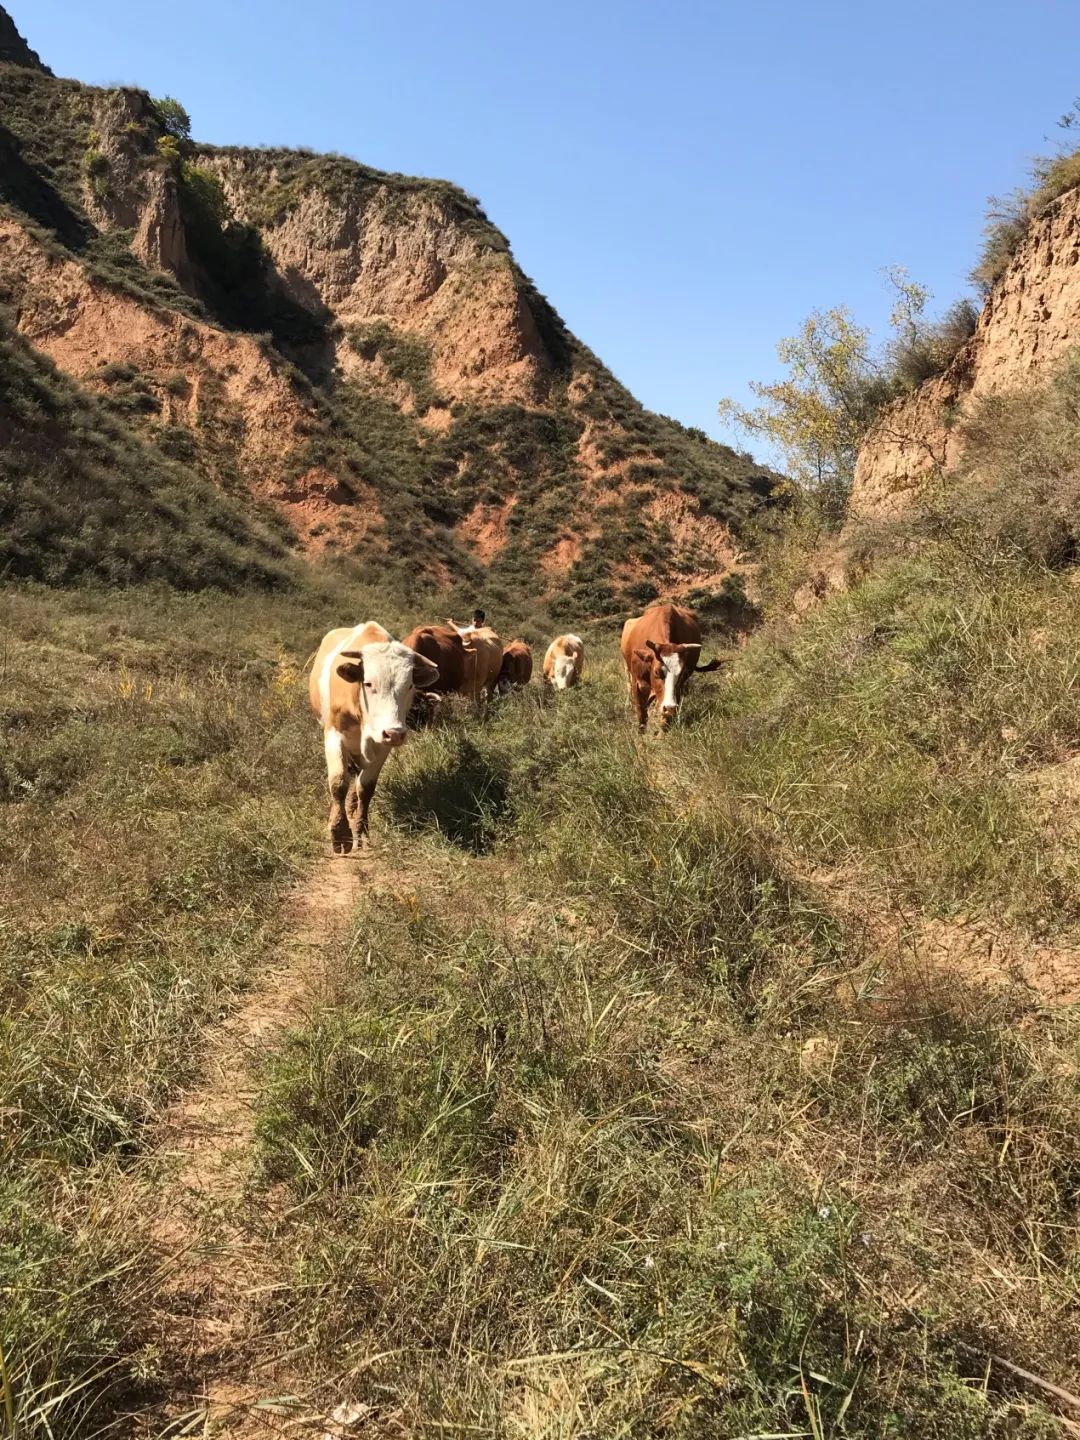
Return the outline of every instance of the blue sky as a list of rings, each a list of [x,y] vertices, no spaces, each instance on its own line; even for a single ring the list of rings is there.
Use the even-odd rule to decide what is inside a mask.
[[[723,394],[747,399],[746,382],[776,375],[775,343],[813,309],[844,301],[864,323],[883,328],[889,306],[881,267],[901,263],[945,305],[962,292],[979,244],[986,198],[1023,182],[1030,157],[1057,144],[1055,121],[1080,91],[1080,7],[1068,0],[919,0],[899,6],[836,0],[694,3],[688,0],[550,0],[546,5],[508,0],[382,0],[190,0],[173,7],[125,0],[5,0],[24,34],[56,72],[94,83],[134,83],[184,101],[198,138],[217,143],[284,144],[339,151],[386,169],[450,178],[478,196],[492,219],[509,236],[518,260],[577,333],[647,405],[721,436],[715,405]]]

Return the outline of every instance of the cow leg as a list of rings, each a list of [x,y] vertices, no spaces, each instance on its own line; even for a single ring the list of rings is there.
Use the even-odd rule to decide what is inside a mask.
[[[652,699],[651,690],[642,693],[641,688],[634,688],[632,696],[640,733],[645,734],[647,727],[649,705]]]
[[[365,775],[358,777],[355,789],[356,803],[352,813],[353,827],[353,837],[356,847],[360,848],[368,836],[369,830],[368,820],[371,801],[377,785],[378,775],[373,776]]]
[[[353,837],[346,809],[350,781],[344,755],[343,738],[340,732],[335,729],[328,729],[324,738],[328,785],[331,803],[328,826],[333,853],[346,854],[352,849]]]

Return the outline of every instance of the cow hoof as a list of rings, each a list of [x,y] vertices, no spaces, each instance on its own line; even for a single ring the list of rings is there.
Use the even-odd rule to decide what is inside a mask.
[[[330,836],[333,854],[347,854],[352,850],[354,841],[351,829],[347,825],[331,827]]]

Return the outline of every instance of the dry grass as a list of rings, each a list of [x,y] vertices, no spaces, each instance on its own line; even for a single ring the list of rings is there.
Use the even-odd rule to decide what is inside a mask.
[[[974,451],[985,489],[943,492],[886,545],[861,583],[793,628],[773,614],[722,681],[696,680],[679,727],[642,743],[629,726],[613,628],[591,634],[588,682],[576,692],[545,698],[538,687],[417,734],[388,770],[376,801],[377,883],[368,890],[304,1015],[261,1071],[250,1192],[234,1216],[260,1283],[236,1378],[321,1412],[355,1401],[372,1433],[569,1436],[1051,1437],[1065,1403],[1009,1366],[1076,1393],[1080,1099],[1077,1020],[1008,970],[1007,938],[1076,947],[1075,826],[1045,823],[1037,775],[1080,749],[1074,632],[1080,622],[1067,549],[1045,540],[1073,523],[1063,482],[1041,506],[1032,488],[1068,473],[1067,391],[1039,410],[995,411]],[[6,595],[3,930],[6,970],[0,1105],[8,1165],[0,1188],[7,1386],[22,1435],[119,1433],[124,1407],[204,1419],[180,1393],[153,1296],[167,1258],[118,1178],[146,1145],[161,1106],[197,1064],[200,1034],[267,951],[280,893],[322,822],[318,743],[303,717],[294,673],[341,599],[312,593],[301,601],[10,591]],[[1003,943],[990,957],[927,950],[923,936],[975,918]],[[392,594],[350,596],[349,603],[401,625]]]
[[[0,723],[0,973],[0,1319],[9,1421],[20,1436],[88,1434],[150,1379],[159,1363],[151,1315],[164,1261],[118,1182],[167,1098],[198,1064],[201,1027],[218,1016],[265,951],[276,925],[277,900],[315,842],[308,794],[318,775],[300,695],[308,616],[267,599],[180,598],[165,591],[116,595],[11,589],[3,594]]]
[[[990,993],[924,972],[917,955],[881,953],[864,927],[838,917],[756,812],[756,795],[705,753],[737,698],[699,696],[674,744],[638,746],[623,724],[621,685],[611,668],[555,712],[519,696],[479,731],[428,734],[411,747],[389,789],[410,802],[401,853],[408,884],[366,901],[334,984],[267,1073],[262,1131],[264,1183],[290,1188],[289,1219],[268,1238],[280,1269],[267,1331],[288,1334],[313,1397],[359,1396],[379,1423],[418,1433],[596,1434],[1052,1435],[1055,1425],[1001,1370],[984,1373],[986,1355],[1000,1352],[1074,1386],[1077,1333],[1067,1317],[1074,1275],[1078,1105],[1071,1021],[1044,1015],[1024,992]],[[500,814],[485,813],[484,854],[440,822],[460,782],[447,757],[464,747],[506,793]]]

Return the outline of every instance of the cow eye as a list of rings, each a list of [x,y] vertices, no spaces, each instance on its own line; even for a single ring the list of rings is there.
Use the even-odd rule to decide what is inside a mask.
[[[369,692],[373,692],[375,688],[373,682],[365,682],[365,689],[369,691]]]

